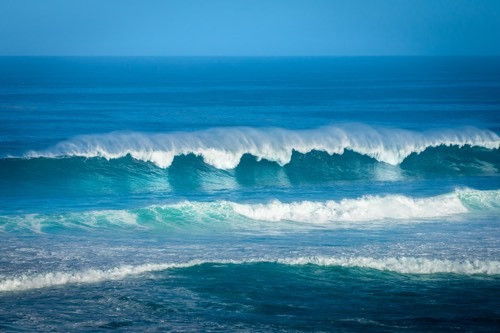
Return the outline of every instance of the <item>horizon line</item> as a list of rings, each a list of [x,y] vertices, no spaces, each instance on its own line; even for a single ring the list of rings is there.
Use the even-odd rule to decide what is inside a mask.
[[[500,57],[500,54],[483,55],[479,54],[475,55],[458,54],[440,55],[417,55],[419,54],[411,55],[393,55],[389,54],[385,55],[25,55],[19,54],[21,55],[0,55],[0,58],[12,58],[16,57],[19,58],[23,57],[30,58],[95,58],[171,58],[365,58],[388,57],[418,57],[439,58],[454,57],[459,58],[482,57]]]

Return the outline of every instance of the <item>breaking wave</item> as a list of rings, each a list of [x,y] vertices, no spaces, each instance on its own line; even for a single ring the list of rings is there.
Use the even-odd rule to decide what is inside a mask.
[[[421,132],[392,128],[380,128],[357,124],[333,126],[304,130],[292,130],[277,128],[251,128],[247,127],[227,128],[217,128],[194,132],[177,132],[161,134],[152,134],[132,132],[116,132],[105,134],[82,135],[59,143],[52,147],[41,151],[32,151],[22,156],[28,158],[44,157],[51,158],[76,156],[89,158],[100,157],[110,160],[130,156],[134,159],[153,163],[160,168],[169,168],[176,156],[193,154],[202,157],[204,162],[218,169],[232,169],[238,166],[242,157],[247,154],[253,155],[259,160],[266,160],[275,162],[282,166],[290,163],[294,152],[305,154],[314,151],[325,152],[330,155],[342,155],[346,150],[370,157],[378,161],[397,166],[412,154],[418,154],[431,147],[450,146],[462,147],[466,146],[496,149],[500,148],[500,137],[492,131],[470,127],[451,129],[432,130]]]
[[[0,159],[0,193],[15,185],[18,191],[33,192],[33,187],[44,187],[51,191],[91,191],[95,193],[105,189],[124,190],[121,185],[125,182],[135,189],[140,188],[145,190],[162,186],[162,191],[181,191],[206,186],[219,189],[240,186],[286,186],[298,184],[314,184],[348,180],[387,181],[415,178],[439,178],[453,175],[496,176],[500,173],[500,149],[489,150],[479,147],[439,147],[428,148],[420,154],[413,153],[399,165],[393,166],[363,155],[347,150],[341,155],[329,155],[325,152],[314,151],[304,154],[293,151],[290,162],[282,167],[275,163],[263,160],[259,161],[253,156],[247,154],[242,157],[237,167],[231,170],[220,170],[203,162],[202,157],[192,155],[175,157],[171,166],[166,169],[158,168],[155,164],[136,160],[129,156],[107,161],[103,157],[89,158],[76,156],[61,158],[8,158]],[[74,187],[80,183],[79,189]]]
[[[465,260],[461,261],[406,257],[393,257],[380,259],[367,257],[298,257],[296,258],[283,258],[271,259],[267,258],[243,260],[195,260],[182,263],[167,263],[132,265],[125,265],[108,269],[90,269],[79,271],[59,271],[43,273],[28,274],[0,279],[0,292],[7,292],[46,288],[71,284],[84,284],[123,279],[130,276],[140,275],[146,273],[175,269],[188,268],[203,265],[216,265],[220,269],[224,269],[220,265],[258,264],[263,263],[295,266],[302,265],[312,265],[334,267],[361,268],[389,271],[404,274],[437,274],[442,273],[466,275],[500,275],[500,261]]]
[[[456,216],[472,212],[500,211],[500,190],[486,191],[463,189],[446,194],[432,197],[416,198],[400,195],[373,195],[344,200],[283,202],[276,200],[266,203],[239,203],[227,201],[204,202],[188,201],[165,205],[157,205],[127,210],[107,210],[57,214],[32,214],[0,217],[0,226],[3,231],[30,230],[36,232],[50,232],[51,228],[111,229],[116,228],[141,229],[160,228],[180,228],[199,227],[214,228],[218,226],[250,228],[258,221],[260,228],[264,222],[294,222],[327,227],[353,227],[364,228],[383,225],[387,221],[406,223]],[[277,226],[273,223],[268,223],[269,226]],[[279,227],[287,228],[282,223]]]

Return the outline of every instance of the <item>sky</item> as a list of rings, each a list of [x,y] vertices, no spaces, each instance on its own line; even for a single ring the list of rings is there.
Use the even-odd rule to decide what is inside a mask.
[[[396,55],[500,55],[500,0],[243,0],[0,0],[0,56],[26,55],[31,56],[361,56]]]

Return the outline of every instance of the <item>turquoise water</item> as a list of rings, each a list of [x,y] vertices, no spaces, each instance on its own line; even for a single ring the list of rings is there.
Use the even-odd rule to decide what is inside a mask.
[[[0,58],[0,331],[9,331],[279,331],[411,331],[498,331],[500,324],[500,219],[500,60],[496,58],[22,58]]]

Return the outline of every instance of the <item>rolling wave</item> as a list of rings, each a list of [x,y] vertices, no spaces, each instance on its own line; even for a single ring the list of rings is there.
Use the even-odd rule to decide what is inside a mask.
[[[248,204],[230,203],[234,212],[247,218],[254,220],[274,222],[279,221],[289,221],[305,223],[323,224],[340,223],[367,222],[390,220],[399,221],[410,221],[439,218],[462,214],[472,211],[485,211],[500,208],[500,191],[455,190],[457,191],[439,196],[424,198],[413,198],[401,195],[371,196],[366,196],[356,199],[345,199],[338,201],[333,200],[320,202],[306,201],[284,203],[277,200],[264,204]]]
[[[242,260],[196,260],[180,263],[163,263],[135,265],[125,265],[107,269],[90,269],[79,271],[58,271],[43,273],[28,274],[12,277],[7,277],[0,280],[0,292],[21,291],[74,284],[98,283],[106,281],[117,280],[136,275],[173,269],[180,269],[203,265],[217,265],[218,269],[224,269],[219,265],[269,264],[274,264],[294,266],[313,265],[331,267],[338,267],[372,269],[383,271],[389,271],[404,274],[439,274],[482,275],[500,275],[500,261],[482,260],[462,260],[464,261],[405,257],[393,257],[380,259],[367,257],[298,257],[296,258],[280,258],[272,259],[266,258]]]
[[[442,217],[464,213],[468,211],[458,196],[446,196],[418,199],[411,198],[400,195],[391,195],[387,196],[367,196],[357,199],[344,199],[340,201],[333,201],[317,202],[305,201],[290,203],[284,203],[277,201],[265,204],[248,204],[244,205],[233,203],[232,206],[235,212],[252,220],[271,221],[290,221],[308,223],[325,224],[329,222],[360,222],[377,221],[386,219],[397,220],[424,219]]]
[[[137,160],[153,163],[160,168],[168,168],[177,156],[193,154],[202,157],[205,163],[219,169],[233,169],[238,166],[243,156],[247,154],[255,156],[259,160],[266,160],[277,163],[281,166],[290,163],[294,151],[303,154],[315,151],[325,152],[330,155],[342,155],[346,150],[370,157],[378,161],[397,166],[412,154],[418,154],[431,147],[450,146],[466,146],[496,149],[500,148],[500,137],[492,131],[468,127],[464,128],[433,130],[422,132],[401,129],[372,127],[359,124],[332,126],[306,130],[292,130],[277,128],[251,128],[247,127],[227,128],[217,128],[194,132],[179,132],[160,134],[152,134],[132,132],[116,132],[105,134],[82,135],[59,143],[45,150],[26,153],[23,157],[30,158],[43,157],[50,158],[74,156],[85,157],[101,157],[109,160],[130,156]]]
[[[351,227],[364,228],[384,226],[386,221],[394,223],[412,223],[476,212],[498,211],[500,207],[500,190],[486,191],[464,189],[438,196],[423,198],[414,198],[401,195],[365,196],[355,199],[345,199],[338,201],[303,201],[287,203],[276,200],[268,203],[249,204],[226,201],[205,202],[187,201],[166,205],[156,205],[128,210],[106,210],[57,214],[35,214],[7,216],[0,216],[0,228],[5,232],[28,230],[35,232],[49,232],[53,229],[69,228],[92,229],[109,229],[124,228],[128,229],[197,228],[215,228],[219,226],[239,228],[263,228],[262,222],[273,227],[287,228],[287,222],[326,227],[339,228]],[[277,224],[268,222],[282,222],[286,224]]]
[[[439,179],[451,176],[498,176],[500,172],[500,149],[488,149],[481,147],[438,146],[426,148],[421,154],[413,153],[406,157],[402,163],[394,166],[346,149],[341,155],[314,150],[305,154],[293,151],[289,163],[283,166],[245,153],[235,169],[223,170],[206,163],[201,156],[196,156],[192,154],[176,156],[169,168],[160,168],[155,164],[135,159],[129,155],[114,159],[108,160],[103,157],[90,158],[79,156],[24,158],[0,158],[0,196],[10,196],[14,190],[21,195],[31,195],[35,193],[41,193],[66,196],[78,193],[93,195],[148,193],[183,193],[187,191],[206,191],[263,187],[287,187],[310,184],[326,184],[341,181],[398,181],[412,179]]]

